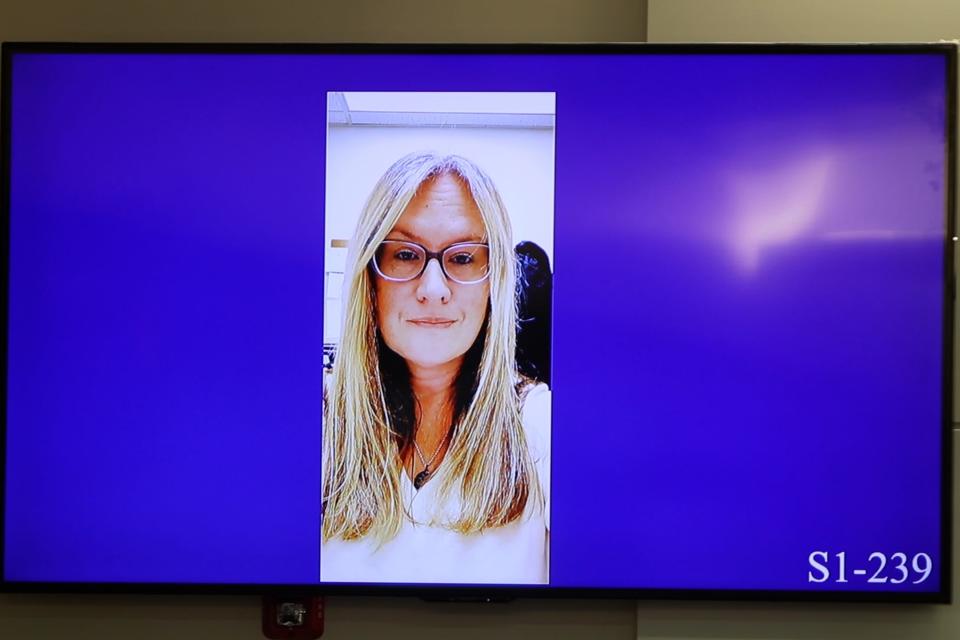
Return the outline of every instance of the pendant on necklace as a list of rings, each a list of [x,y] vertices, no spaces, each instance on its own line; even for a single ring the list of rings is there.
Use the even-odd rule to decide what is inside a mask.
[[[427,467],[415,476],[413,483],[416,490],[420,489],[430,476],[430,472],[429,467]]]

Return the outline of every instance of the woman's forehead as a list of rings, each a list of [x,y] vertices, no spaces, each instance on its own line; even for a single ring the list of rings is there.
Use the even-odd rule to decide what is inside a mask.
[[[428,246],[435,245],[446,245],[458,242],[481,241],[486,237],[486,230],[481,213],[466,184],[461,180],[449,174],[444,174],[423,183],[417,193],[407,206],[389,235],[412,240]]]

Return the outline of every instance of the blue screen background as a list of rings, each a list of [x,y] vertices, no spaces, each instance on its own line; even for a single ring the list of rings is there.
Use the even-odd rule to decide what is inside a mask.
[[[7,581],[310,584],[319,580],[325,96],[328,91],[550,91],[557,97],[550,586],[723,589],[936,590],[939,582],[945,215],[945,59],[938,54],[589,55],[380,55],[17,54],[13,63],[12,98],[4,573]],[[865,560],[873,551],[931,554],[934,571],[921,585],[808,584],[808,554],[821,549]]]

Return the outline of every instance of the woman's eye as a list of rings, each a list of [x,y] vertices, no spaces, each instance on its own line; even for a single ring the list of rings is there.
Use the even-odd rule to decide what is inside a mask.
[[[472,263],[474,259],[473,255],[469,253],[459,253],[450,257],[449,260],[451,263],[459,265],[466,265]]]
[[[395,259],[402,261],[412,261],[420,259],[418,255],[415,251],[407,249],[397,251],[394,255]]]

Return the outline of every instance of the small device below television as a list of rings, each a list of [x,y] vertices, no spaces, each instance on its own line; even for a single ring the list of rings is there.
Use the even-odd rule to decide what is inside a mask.
[[[956,54],[955,45],[445,45],[104,45],[7,43],[3,47],[3,384],[2,589],[8,591],[216,592],[416,595],[435,599],[579,596],[949,602],[950,596],[952,353],[955,224]]]

